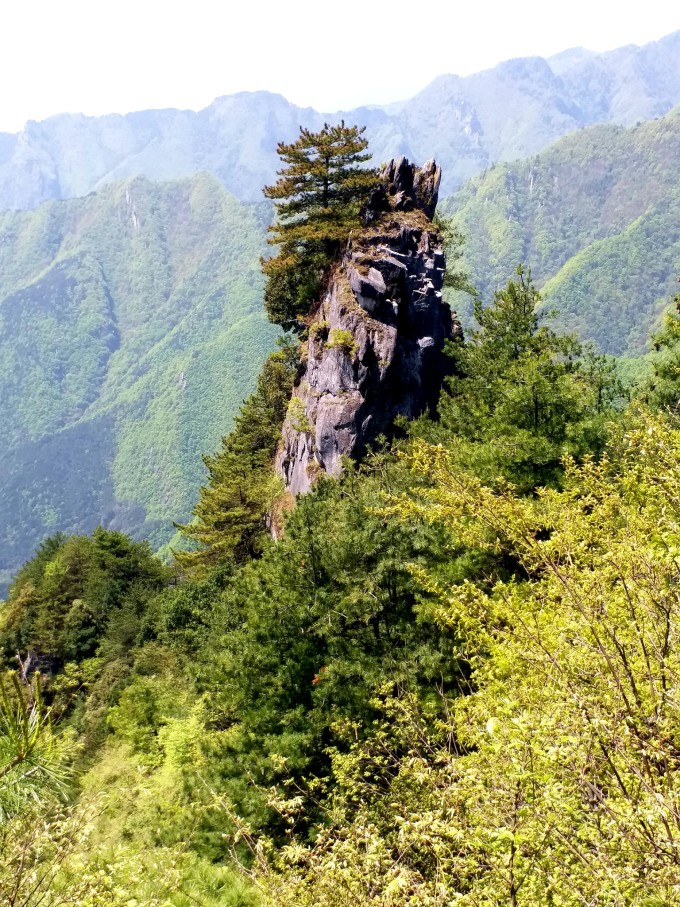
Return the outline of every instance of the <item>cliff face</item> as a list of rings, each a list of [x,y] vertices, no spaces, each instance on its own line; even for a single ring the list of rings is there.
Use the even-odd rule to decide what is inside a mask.
[[[389,432],[396,416],[402,415],[410,419],[435,406],[446,367],[442,351],[445,340],[461,332],[459,323],[441,297],[445,260],[441,237],[432,222],[442,171],[431,161],[419,169],[403,159],[392,161],[383,169],[383,189],[375,193],[365,213],[365,228],[350,239],[345,254],[332,273],[326,291],[311,319],[304,368],[295,388],[283,430],[275,466],[291,495],[306,492],[321,471],[335,476],[340,471],[342,455],[358,459],[379,434]]]

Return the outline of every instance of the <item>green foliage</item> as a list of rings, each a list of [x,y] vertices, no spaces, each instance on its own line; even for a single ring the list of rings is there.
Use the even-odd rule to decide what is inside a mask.
[[[497,165],[471,181],[441,206],[467,239],[462,261],[481,297],[487,302],[519,261],[529,261],[548,308],[559,312],[555,323],[563,330],[576,332],[582,340],[593,340],[601,350],[614,354],[640,355],[670,293],[680,267],[680,249],[675,228],[679,214],[680,118],[676,110],[663,118],[627,129],[613,126],[594,126],[569,135],[539,154],[516,163]],[[461,298],[460,309],[466,313],[465,300]]]
[[[269,358],[218,454],[205,458],[209,473],[191,525],[182,527],[196,550],[177,553],[188,574],[176,587],[148,547],[101,527],[89,538],[54,535],[19,573],[3,611],[0,636],[8,662],[18,649],[27,674],[38,660],[52,671],[47,692],[82,744],[80,795],[73,805],[45,816],[44,835],[26,843],[32,812],[19,809],[8,865],[57,866],[45,876],[45,904],[56,906],[70,890],[84,907],[135,903],[153,907],[258,903],[250,886],[232,873],[233,859],[243,860],[273,903],[330,907],[348,893],[359,906],[545,904],[577,905],[573,892],[625,907],[635,903],[643,879],[672,904],[673,796],[675,653],[675,508],[679,432],[662,420],[630,414],[626,436],[617,426],[618,381],[612,363],[542,325],[532,276],[521,269],[489,306],[474,305],[478,329],[451,349],[455,371],[437,421],[421,418],[394,447],[347,466],[341,480],[322,479],[288,511],[271,467],[297,369],[297,348],[285,345]],[[331,335],[325,340],[342,348],[347,338]],[[270,520],[277,520],[278,542],[271,542]]]
[[[286,418],[291,426],[295,431],[311,433],[313,428],[308,419],[303,401],[298,396],[293,396],[290,400],[288,407]]]
[[[85,793],[77,805],[46,817],[38,812],[13,820],[0,837],[0,897],[4,905],[20,904],[24,907],[103,907],[194,907],[198,903],[205,907],[254,907],[260,900],[252,887],[229,867],[198,858],[183,845],[151,845],[141,842],[127,827],[126,834],[115,835],[107,823],[116,812],[119,820],[123,799],[131,812],[133,796],[145,819],[151,819],[145,809],[150,794],[139,772],[119,758],[117,777],[109,775],[111,759],[101,761],[107,790]],[[115,788],[115,782],[126,785],[126,795]]]
[[[203,458],[208,470],[208,481],[200,490],[199,500],[194,509],[194,522],[179,527],[184,536],[197,546],[194,551],[176,551],[176,558],[181,566],[193,572],[202,574],[219,563],[231,559],[239,563],[258,556],[269,536],[268,523],[274,500],[281,489],[273,474],[273,460],[287,408],[298,363],[296,346],[284,345],[279,352],[270,355],[258,379],[256,392],[243,403],[231,434],[223,439],[221,450],[217,454]]]
[[[337,328],[333,328],[330,333],[325,343],[326,347],[331,348],[339,348],[349,355],[353,354],[356,348],[356,343],[354,338],[350,331],[342,330]]]
[[[277,255],[261,262],[267,281],[265,288],[265,306],[271,321],[287,329],[300,330],[299,317],[306,315],[321,286],[322,279],[329,264],[337,255],[352,229],[359,226],[359,214],[361,207],[377,184],[377,172],[361,166],[372,157],[365,152],[369,142],[363,138],[364,127],[348,126],[343,121],[338,125],[325,124],[317,134],[301,127],[299,139],[293,144],[279,143],[276,150],[286,166],[278,172],[279,181],[263,190],[266,197],[275,200],[277,217],[269,242],[279,248]]]
[[[680,399],[680,316],[680,294],[675,297],[675,312],[666,313],[662,329],[653,338],[655,354],[651,358],[652,373],[640,388],[640,396],[648,404],[656,408],[665,408],[676,410]]]
[[[23,676],[7,672],[0,679],[0,903],[37,907],[49,897],[49,903],[55,907],[62,901],[53,896],[52,886],[64,858],[74,850],[74,827],[66,828],[65,816],[69,810],[63,805],[74,783],[72,761],[76,748],[71,736],[54,729],[51,709],[46,706],[42,697],[40,675],[34,674],[29,681]]]
[[[333,771],[339,787],[329,804],[328,824],[312,846],[297,841],[280,853],[279,875],[268,877],[272,903],[329,907],[341,889],[358,905],[453,904],[535,906],[541,904],[677,904],[680,896],[676,866],[678,804],[675,765],[678,744],[675,693],[680,675],[677,641],[680,613],[677,596],[680,435],[676,423],[642,414],[633,415],[627,433],[612,447],[619,463],[566,460],[566,487],[521,499],[510,488],[491,489],[460,469],[453,451],[421,443],[412,450],[411,468],[434,482],[426,499],[394,498],[393,511],[409,524],[417,517],[444,522],[455,541],[494,553],[511,552],[522,569],[515,578],[484,587],[469,582],[443,587],[423,570],[413,569],[424,588],[439,596],[438,620],[458,637],[453,653],[471,666],[470,694],[449,702],[444,721],[410,697],[387,697],[385,720],[372,738],[357,743],[349,754],[335,753]]]
[[[451,579],[472,575],[486,566],[458,550],[446,551],[439,529],[418,523],[402,527],[376,513],[373,507],[385,490],[398,488],[407,479],[401,467],[381,457],[372,462],[371,477],[349,473],[342,483],[320,480],[311,493],[300,499],[286,522],[284,536],[257,561],[250,563],[232,577],[220,597],[212,602],[212,628],[200,657],[212,714],[211,725],[217,729],[206,742],[211,786],[222,791],[231,809],[259,833],[266,828],[283,835],[286,825],[266,803],[272,787],[285,799],[292,786],[306,802],[314,802],[319,780],[328,771],[328,745],[345,745],[345,723],[351,725],[352,735],[365,736],[376,713],[371,698],[384,682],[403,684],[426,698],[433,683],[454,690],[461,681],[457,663],[449,658],[451,639],[427,618],[427,602],[419,594],[406,564],[410,561],[426,563]]]
[[[449,391],[440,400],[440,422],[432,427],[425,423],[422,430],[426,436],[444,440],[455,438],[462,464],[470,464],[489,482],[501,475],[527,491],[538,484],[553,483],[561,477],[561,460],[566,451],[578,455],[601,449],[606,436],[606,424],[614,415],[613,405],[621,392],[611,360],[583,352],[575,337],[560,336],[541,322],[538,306],[541,301],[529,274],[520,268],[504,290],[495,292],[493,304],[485,308],[478,299],[473,309],[478,326],[466,343],[451,347],[456,374],[449,381]]]
[[[348,467],[341,482],[323,480],[288,513],[280,540],[271,544],[267,521],[276,489],[270,468],[297,365],[291,347],[271,357],[221,452],[208,460],[212,476],[201,497],[202,515],[189,530],[201,547],[179,556],[198,578],[171,589],[146,589],[133,606],[114,607],[93,638],[70,633],[82,647],[60,663],[51,690],[63,699],[81,683],[71,718],[96,766],[121,764],[106,785],[138,787],[133,772],[140,772],[146,793],[135,796],[135,809],[118,799],[100,833],[133,844],[125,859],[138,866],[138,849],[148,849],[162,877],[164,861],[181,840],[189,843],[193,861],[225,859],[233,834],[235,853],[247,859],[246,839],[257,849],[266,833],[279,845],[296,835],[317,834],[328,792],[342,790],[359,746],[374,752],[389,744],[396,767],[405,753],[406,737],[395,741],[382,727],[394,693],[404,694],[432,728],[445,727],[450,700],[470,691],[471,661],[460,651],[461,629],[442,621],[439,589],[451,584],[508,582],[521,565],[517,553],[507,548],[500,554],[451,535],[435,506],[406,521],[378,508],[386,494],[422,503],[438,492],[437,476],[409,470],[409,452],[418,453],[421,436],[436,439],[458,467],[485,476],[507,473],[533,490],[544,474],[560,481],[559,454],[570,446],[582,455],[590,439],[598,450],[602,436],[595,415],[609,416],[612,382],[606,363],[578,357],[575,343],[539,326],[533,284],[521,272],[490,308],[477,310],[481,328],[468,345],[454,350],[458,372],[438,423],[420,420],[413,438],[402,441],[403,458],[377,453],[359,470]],[[48,575],[66,583],[59,566],[73,541],[57,538],[27,567],[22,589]],[[506,406],[485,435],[478,426]],[[535,420],[534,395],[539,395],[541,419]],[[595,418],[597,430],[585,431],[586,418]],[[185,879],[192,873],[192,860],[181,870]],[[389,771],[376,782],[385,792]],[[76,582],[71,561],[64,575]]]
[[[47,541],[13,586],[12,595],[34,583],[46,594],[50,576],[83,587],[88,604],[108,601],[109,620],[98,627],[98,657],[60,665],[52,653],[53,674],[46,686],[54,708],[67,712],[71,735],[55,735],[35,677],[25,690],[15,680],[13,697],[3,685],[0,700],[0,806],[5,813],[0,843],[0,899],[29,906],[70,904],[127,907],[132,902],[149,907],[188,907],[199,899],[203,905],[246,907],[256,903],[251,887],[226,866],[212,866],[213,858],[226,855],[225,845],[211,851],[210,858],[200,857],[193,848],[196,830],[212,807],[212,796],[197,774],[206,768],[200,745],[205,735],[204,709],[197,696],[184,657],[177,652],[176,624],[186,622],[187,612],[167,606],[180,590],[166,590],[157,598],[156,574],[165,578],[166,572],[150,555],[147,547],[99,529],[91,539],[57,537]],[[63,758],[75,752],[69,741],[77,733],[80,769],[94,763],[94,769],[81,780],[77,802],[59,804],[53,794],[64,794],[66,780],[76,781]],[[150,631],[150,621],[163,611],[166,645],[144,641]],[[133,598],[136,620],[130,629],[126,604]],[[21,669],[31,672],[36,661],[24,658]],[[9,604],[16,615],[22,603],[11,596]]]
[[[443,286],[449,290],[474,296],[478,295],[470,282],[469,274],[464,270],[464,247],[465,241],[464,236],[451,217],[445,217],[437,210],[433,219],[433,223],[441,235],[446,259],[446,270],[444,275]]]
[[[327,337],[329,330],[329,323],[326,321],[314,321],[309,328],[309,332],[310,336],[322,338]]]
[[[11,587],[9,596],[3,608],[0,630],[0,643],[8,660],[18,652],[32,670],[36,663],[51,670],[63,668],[69,660],[80,662],[98,653],[105,640],[109,655],[128,649],[137,636],[146,599],[163,587],[171,574],[153,555],[148,543],[136,543],[121,533],[100,528],[90,537],[53,537],[44,542],[36,557],[21,570]]]
[[[67,759],[71,751],[68,740],[54,732],[49,709],[43,703],[39,674],[35,676],[30,684],[21,684],[15,672],[8,677],[0,677],[0,823],[5,824],[9,818],[26,810],[27,804],[45,802],[65,793],[69,776]]]
[[[199,453],[214,449],[256,381],[262,362],[275,345],[276,329],[268,325],[261,303],[263,282],[257,262],[265,247],[265,207],[244,206],[224,191],[216,179],[201,173],[188,180],[155,185],[141,178],[109,186],[94,196],[47,204],[35,212],[0,212],[0,436],[4,445],[0,492],[6,516],[0,527],[0,582],[30,556],[39,542],[58,528],[69,533],[87,533],[102,521],[159,545],[172,538],[172,518],[187,519],[205,472]]]

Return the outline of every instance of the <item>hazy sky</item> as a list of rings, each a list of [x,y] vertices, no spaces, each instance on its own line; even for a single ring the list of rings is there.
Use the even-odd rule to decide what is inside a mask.
[[[670,0],[649,0],[634,4],[597,0],[526,0],[481,2],[477,0],[388,0],[298,0],[226,2],[151,0],[4,0],[0,36],[0,78],[3,88],[0,109],[0,131],[18,131],[25,121],[67,111],[99,114],[168,106],[201,109],[217,96],[243,90],[265,89],[278,92],[297,104],[331,112],[365,103],[383,103],[411,96],[441,73],[469,74],[512,57],[536,54],[547,56],[578,44],[602,52],[628,43],[644,44],[680,28],[680,13]]]

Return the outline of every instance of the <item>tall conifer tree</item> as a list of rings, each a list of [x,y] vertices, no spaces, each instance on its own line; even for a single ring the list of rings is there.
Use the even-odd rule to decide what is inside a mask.
[[[178,563],[195,576],[206,574],[211,568],[224,561],[240,563],[258,556],[269,533],[267,520],[273,500],[279,490],[279,483],[273,471],[273,462],[297,367],[296,347],[284,346],[266,361],[258,379],[256,390],[243,404],[231,433],[223,438],[221,448],[217,453],[203,457],[209,473],[193,512],[194,521],[187,525],[176,525],[195,546],[195,550],[174,552]]]
[[[265,303],[270,320],[289,329],[298,327],[298,316],[305,315],[319,289],[325,269],[338,253],[353,227],[359,224],[359,211],[378,182],[377,171],[362,166],[370,160],[367,141],[363,136],[365,127],[347,126],[342,122],[334,127],[326,123],[317,134],[302,128],[298,140],[293,144],[279,143],[276,150],[285,165],[278,173],[278,182],[264,189],[265,196],[275,201],[277,217],[269,242],[279,248],[278,254],[261,262],[266,279]]]

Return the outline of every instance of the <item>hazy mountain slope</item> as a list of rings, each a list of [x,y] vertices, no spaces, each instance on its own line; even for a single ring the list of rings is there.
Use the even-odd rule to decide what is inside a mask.
[[[297,108],[279,95],[256,91],[219,98],[201,112],[166,109],[97,117],[69,114],[58,115],[41,122],[29,121],[21,134],[2,137],[0,144],[0,208],[29,209],[47,199],[78,197],[100,188],[103,184],[141,174],[155,180],[177,179],[205,169],[218,177],[228,190],[243,200],[260,202],[262,185],[270,180],[278,166],[276,142],[297,135],[300,124],[317,129],[323,122],[322,115],[310,109]]]
[[[573,47],[547,58],[547,61],[550,67],[556,75],[562,75],[567,72],[576,65],[594,56],[599,56],[596,52],[580,47]]]
[[[263,316],[258,256],[263,252],[266,209],[246,207],[227,194],[213,176],[201,174],[185,182],[152,184],[144,179],[109,186],[98,195],[67,202],[50,202],[30,213],[6,213],[0,217],[0,438],[4,454],[0,468],[0,571],[6,573],[28,557],[37,541],[56,528],[69,532],[89,530],[100,521],[151,537],[157,544],[169,538],[172,518],[187,516],[203,474],[200,454],[214,449],[253,382],[276,333]]]
[[[537,152],[572,130],[601,121],[628,125],[663,114],[680,101],[680,31],[657,42],[598,55],[576,48],[547,61],[537,57],[513,60],[465,78],[444,74],[409,101],[384,107],[365,107],[344,113],[346,121],[366,125],[375,159],[380,162],[402,153],[419,163],[433,156],[443,165],[443,192],[451,192],[469,177],[498,161],[508,161]],[[281,95],[256,91],[219,98],[203,111],[156,110],[100,117],[60,115],[39,123],[29,122],[19,135],[0,135],[0,209],[30,209],[46,199],[82,196],[110,181],[142,174],[154,179],[174,179],[205,169],[215,174],[241,201],[260,201],[262,185],[272,182],[277,168],[276,142],[294,140],[301,125],[317,130],[325,119],[337,120],[341,114],[323,114],[289,104]]]
[[[669,198],[658,203],[616,235],[593,243],[572,258],[544,287],[545,302],[560,313],[559,322],[567,329],[594,340],[606,351],[634,355],[643,353],[660,316],[677,290],[677,277],[680,273],[680,193],[676,189]]]
[[[565,89],[579,106],[587,123],[608,121],[624,125],[632,125],[642,120],[663,115],[680,100],[678,93],[680,74],[680,32],[675,32],[660,40],[638,47],[630,45],[599,55],[592,55],[578,61],[561,74]]]
[[[569,135],[539,155],[514,164],[499,165],[473,180],[442,206],[453,213],[466,238],[466,261],[477,289],[488,300],[520,261],[529,264],[539,285],[549,281],[545,288],[546,305],[560,309],[564,322],[611,353],[640,353],[661,308],[675,289],[680,267],[680,107],[666,117],[634,128],[598,126]]]

